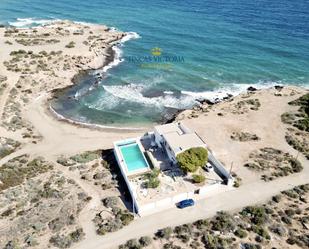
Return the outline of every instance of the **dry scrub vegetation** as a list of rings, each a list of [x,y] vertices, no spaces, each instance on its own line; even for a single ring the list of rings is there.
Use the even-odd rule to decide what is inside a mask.
[[[291,126],[287,130],[285,138],[288,144],[290,145],[296,150],[302,153],[309,159],[309,102],[309,94],[306,94],[296,100],[289,103],[291,105],[299,107],[299,109],[295,112],[289,112],[282,114],[281,118],[283,122]]]
[[[58,158],[57,162],[65,167],[68,167],[70,171],[77,172],[81,179],[96,186],[99,191],[105,191],[101,194],[105,196],[102,200],[102,205],[94,216],[93,222],[96,228],[97,234],[102,235],[119,230],[130,223],[135,217],[128,211],[123,202],[129,203],[130,197],[126,195],[122,196],[124,199],[123,201],[119,195],[119,192],[123,193],[127,193],[125,184],[116,161],[112,150],[107,150],[105,151],[89,151],[69,157],[62,156]]]
[[[40,248],[45,247],[50,243],[60,248],[66,248],[83,237],[82,230],[78,227],[77,218],[79,213],[87,202],[89,198],[73,180],[67,178],[60,172],[55,171],[52,163],[46,161],[42,158],[32,158],[28,155],[22,155],[11,160],[4,164],[0,168],[0,247],[5,249],[14,248],[22,248],[31,246],[35,248]]]
[[[216,216],[210,219],[199,220],[195,222],[174,227],[168,227],[160,230],[153,236],[145,236],[138,239],[133,239],[118,247],[122,249],[157,248],[172,249],[191,248],[196,249],[200,248],[215,249],[236,249],[240,248],[249,249],[257,249],[308,248],[309,244],[309,184],[299,186],[275,196],[268,203],[258,206],[250,206],[243,208],[240,212],[236,213],[218,212]]]
[[[268,147],[266,147],[259,150],[251,152],[249,156],[249,161],[244,166],[249,169],[252,170],[263,173],[261,177],[263,180],[268,181],[273,180],[278,177],[288,176],[290,174],[296,173],[300,172],[303,168],[300,162],[291,155],[280,150]]]

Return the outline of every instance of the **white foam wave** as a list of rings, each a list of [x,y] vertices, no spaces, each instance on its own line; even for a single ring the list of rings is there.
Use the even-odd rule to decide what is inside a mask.
[[[124,43],[132,39],[138,39],[142,37],[137,33],[135,32],[127,32],[125,36],[121,39],[121,43]]]
[[[236,83],[229,86],[222,87],[215,90],[209,91],[198,92],[186,91],[181,91],[182,94],[190,96],[194,98],[195,99],[207,99],[213,101],[217,100],[221,100],[224,98],[230,96],[228,95],[232,95],[234,96],[246,91],[248,87],[252,86],[258,89],[263,89],[271,87],[277,85],[281,85],[281,83],[279,82],[259,82],[256,84],[242,84]]]
[[[154,106],[158,108],[165,108],[163,107],[182,109],[187,108],[194,104],[196,100],[190,96],[185,96],[185,95],[178,97],[174,96],[170,92],[162,96],[149,98],[143,96],[142,92],[144,88],[143,86],[134,84],[131,84],[123,86],[103,86],[104,90],[118,99],[150,106]]]
[[[114,60],[107,65],[105,66],[101,69],[96,71],[97,72],[101,73],[105,73],[110,69],[116,66],[122,62],[123,62],[122,55],[123,52],[122,51],[118,46],[113,46],[112,48],[114,52],[115,56],[114,54]]]
[[[119,44],[113,46],[112,48],[115,53],[114,60],[107,65],[101,69],[95,71],[95,73],[105,73],[110,69],[118,65],[124,61],[124,60],[122,57],[123,52],[121,48],[125,42],[126,42],[132,39],[137,39],[141,37],[135,32],[127,32],[125,36],[121,39]]]
[[[27,28],[33,26],[41,26],[53,23],[60,20],[54,19],[46,19],[28,18],[17,18],[16,21],[10,22],[9,21],[9,25],[19,28]]]
[[[146,86],[139,85],[135,84],[130,84],[122,86],[103,86],[104,90],[108,93],[108,103],[105,101],[98,103],[94,104],[91,108],[96,108],[103,109],[107,105],[110,107],[118,106],[116,105],[121,101],[127,101],[144,105],[148,106],[152,106],[158,108],[169,108],[184,109],[189,108],[196,104],[198,99],[207,99],[213,101],[217,100],[221,100],[226,97],[230,95],[236,95],[240,93],[245,92],[249,86],[253,86],[259,89],[267,88],[276,85],[281,85],[277,82],[263,82],[255,85],[249,84],[234,84],[228,87],[224,87],[214,91],[193,92],[189,91],[181,91],[181,96],[176,96],[173,92],[169,91],[165,91],[162,96],[156,97],[145,97],[142,93]]]

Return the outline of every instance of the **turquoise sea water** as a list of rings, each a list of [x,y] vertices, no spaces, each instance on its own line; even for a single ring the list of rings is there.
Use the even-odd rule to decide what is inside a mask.
[[[237,0],[213,0],[209,1],[203,0],[135,0],[94,0],[90,1],[70,0],[55,0],[51,1],[33,0],[1,0],[0,5],[0,23],[9,23],[16,26],[39,25],[47,19],[66,19],[94,23],[103,23],[124,31],[136,32],[141,38],[129,40],[120,47],[122,62],[106,72],[98,87],[93,86],[96,72],[83,78],[79,85],[71,89],[53,105],[57,112],[76,121],[116,126],[138,126],[160,121],[162,116],[175,110],[192,106],[197,98],[209,98],[222,97],[228,92],[240,92],[250,85],[265,86],[277,84],[291,84],[308,86],[309,80],[309,0],[287,0],[277,1],[259,0],[255,1]],[[155,47],[161,48],[163,56],[182,57],[181,61],[166,63],[148,63],[145,69],[145,63],[132,62],[132,58],[140,58],[151,56],[151,49]],[[76,99],[68,99],[67,96],[74,96]]]

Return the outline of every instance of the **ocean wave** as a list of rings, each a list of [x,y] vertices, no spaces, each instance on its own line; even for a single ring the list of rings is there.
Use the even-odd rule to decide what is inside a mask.
[[[19,28],[27,28],[35,26],[41,26],[53,23],[59,21],[59,19],[47,19],[29,18],[17,18],[16,21],[10,22],[9,21],[9,25]]]
[[[123,51],[117,46],[113,46],[112,48],[114,52],[114,60],[107,65],[103,67],[100,71],[100,73],[105,73],[110,69],[118,65],[124,61],[124,59],[122,57]]]
[[[159,108],[167,108],[184,109],[189,107],[193,105],[195,101],[192,97],[183,95],[184,96],[176,96],[171,92],[165,93],[161,96],[157,97],[151,97],[151,98],[143,96],[143,92],[144,88],[142,85],[130,84],[129,85],[119,86],[103,86],[104,90],[111,95],[115,97],[120,101],[121,100],[132,102],[149,106],[153,106]]]
[[[143,91],[148,88],[148,86],[139,84],[116,85],[106,86],[108,85],[103,85],[105,92],[104,96],[101,96],[95,103],[87,104],[89,108],[100,110],[109,109],[113,109],[125,101],[142,105],[146,107],[152,107],[160,109],[166,108],[185,109],[191,108],[193,105],[198,104],[198,100],[205,99],[213,101],[221,100],[231,95],[235,96],[236,95],[246,91],[248,87],[253,86],[259,89],[266,88],[277,85],[281,85],[277,82],[265,82],[257,84],[232,84],[231,86],[219,88],[215,90],[199,92],[187,91],[184,90],[179,92],[167,91],[163,91],[161,96],[149,97],[143,95]]]
[[[282,85],[281,82],[262,82],[262,81],[255,84],[245,84],[235,83],[228,86],[217,87],[215,90],[198,92],[189,91],[185,91],[185,90],[181,91],[182,94],[190,96],[194,98],[195,100],[200,99],[207,99],[213,101],[217,100],[221,100],[230,95],[234,96],[244,92],[251,86],[256,88],[259,89],[263,89],[275,86],[276,85]]]
[[[126,32],[126,35],[121,39],[121,43],[124,43],[132,39],[140,39],[141,37],[138,33],[134,32]]]

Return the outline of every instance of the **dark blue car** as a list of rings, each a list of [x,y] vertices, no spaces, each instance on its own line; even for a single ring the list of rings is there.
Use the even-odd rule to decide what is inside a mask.
[[[193,199],[184,199],[186,200],[180,201],[177,205],[177,207],[182,209],[183,208],[190,207],[188,206],[193,206],[195,203]]]

